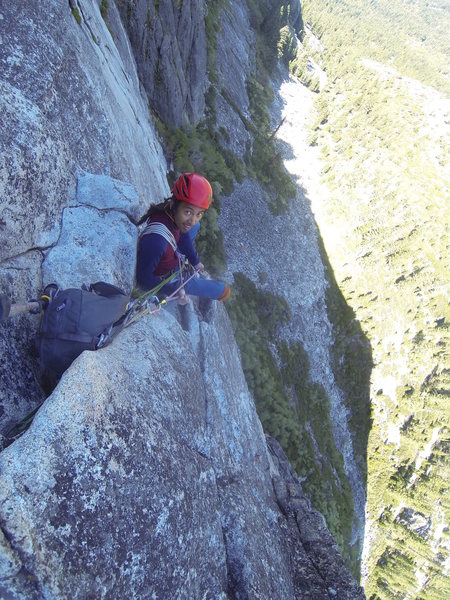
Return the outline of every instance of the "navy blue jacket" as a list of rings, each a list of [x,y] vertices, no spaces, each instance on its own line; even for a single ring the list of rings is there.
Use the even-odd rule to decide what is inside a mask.
[[[170,273],[178,267],[179,263],[177,255],[167,240],[159,234],[151,233],[143,236],[139,239],[137,252],[136,278],[138,287],[142,289],[149,290],[155,287]],[[147,223],[163,223],[172,233],[177,243],[177,248],[180,253],[186,256],[190,263],[195,267],[199,262],[199,258],[192,241],[189,232],[181,233],[169,215],[163,212],[154,214]]]

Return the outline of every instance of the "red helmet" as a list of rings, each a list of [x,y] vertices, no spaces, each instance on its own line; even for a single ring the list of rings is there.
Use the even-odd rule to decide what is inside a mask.
[[[210,183],[203,176],[193,173],[184,173],[176,180],[172,189],[173,196],[176,200],[188,203],[195,206],[206,210],[211,206],[213,192]]]

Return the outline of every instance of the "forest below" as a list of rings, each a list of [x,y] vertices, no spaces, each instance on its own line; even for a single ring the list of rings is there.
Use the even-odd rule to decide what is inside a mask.
[[[346,301],[353,310],[370,343],[373,355],[371,382],[371,426],[367,450],[367,516],[362,578],[368,598],[444,598],[448,589],[448,461],[448,306],[449,88],[449,46],[450,8],[447,2],[408,1],[347,1],[307,0],[301,3],[306,30],[301,51],[291,62],[291,69],[317,92],[315,121],[311,125],[310,143],[320,147],[324,181],[329,191],[329,199],[317,218],[334,273]],[[327,73],[327,84],[320,88],[318,75],[304,69],[310,58]],[[354,437],[358,437],[358,422],[354,422]]]

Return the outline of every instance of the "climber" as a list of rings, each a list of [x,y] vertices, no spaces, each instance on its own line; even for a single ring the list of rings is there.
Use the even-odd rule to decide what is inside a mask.
[[[193,277],[178,291],[177,297],[179,304],[185,304],[189,301],[188,294],[212,300],[226,300],[230,294],[230,288],[227,283],[199,277],[204,273],[204,266],[200,261],[193,243],[200,227],[200,221],[205,211],[210,207],[212,200],[212,189],[210,184],[203,176],[193,173],[184,173],[175,182],[172,189],[172,197],[157,205],[152,205],[137,225],[146,224],[138,239],[136,278],[138,287],[143,290],[150,290],[160,285],[163,280],[176,271],[180,271],[180,254],[186,257],[190,264],[199,276]],[[157,294],[168,295],[180,287],[181,282],[179,273],[175,278],[161,288]],[[183,273],[183,280],[188,279]]]

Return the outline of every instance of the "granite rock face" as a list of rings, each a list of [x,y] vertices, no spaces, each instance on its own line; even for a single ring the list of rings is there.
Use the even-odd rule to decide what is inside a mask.
[[[167,192],[161,151],[145,100],[141,93],[129,46],[121,45],[129,51],[123,61],[95,2],[86,0],[77,2],[82,17],[79,25],[67,4],[54,0],[34,3],[6,3],[1,6],[0,32],[2,43],[0,53],[2,128],[0,136],[0,203],[2,243],[0,251],[0,260],[25,252],[31,247],[45,247],[55,242],[58,236],[61,211],[73,193],[77,171],[82,169],[92,173],[102,173],[133,183],[143,207],[153,195],[159,198]],[[115,32],[115,37],[125,38],[124,28]],[[138,217],[136,208],[132,216]]]
[[[249,24],[246,4],[235,0],[231,0],[221,12],[221,26],[217,36],[217,68],[221,86],[215,100],[215,108],[217,116],[217,120],[221,125],[219,132],[222,145],[233,152],[236,156],[243,158],[247,150],[253,143],[253,137],[244,124],[242,117],[251,120],[250,107],[250,102],[247,91],[247,80],[256,67],[255,35]]]
[[[102,278],[131,289],[133,277],[136,233],[133,223],[153,199],[158,201],[168,194],[165,160],[148,109],[147,100],[142,93],[131,48],[114,3],[109,3],[108,20],[114,31],[114,41],[95,0],[2,3],[0,10],[0,103],[2,118],[0,138],[0,293],[6,293],[15,302],[38,297],[46,283],[56,280],[64,288]],[[27,315],[1,325],[0,350],[0,434],[44,399],[37,380],[38,366],[33,355],[34,338],[38,327],[38,317]],[[81,235],[82,218],[75,217],[79,225],[68,228],[76,211],[85,216],[84,231]],[[90,186],[86,172],[98,176],[94,187]],[[76,9],[79,21],[74,16],[70,6]],[[69,245],[62,249],[65,238]]]
[[[177,127],[190,123],[195,124],[202,118],[205,105],[204,96],[208,84],[206,71],[207,61],[205,22],[205,3],[201,0],[185,0],[181,3],[170,0],[161,0],[157,3],[146,0],[139,0],[132,3],[119,3],[118,6],[132,45],[139,75],[154,109],[163,121]]]
[[[105,281],[121,287],[127,294],[131,294],[135,267],[136,247],[138,231],[127,215],[138,209],[138,199],[135,189],[128,184],[105,176],[83,172],[78,176],[75,197],[63,211],[60,235],[56,244],[47,250],[28,252],[21,256],[4,262],[0,267],[0,274],[3,290],[17,298],[30,298],[48,284],[55,283],[62,288],[79,287],[99,281]],[[0,339],[3,360],[0,365],[1,399],[0,424],[0,436],[5,436],[12,426],[45,398],[39,384],[36,343],[39,326],[39,315],[23,315],[19,318],[0,324],[3,335]],[[23,281],[27,273],[29,278]]]
[[[35,347],[35,340],[39,322],[39,316],[26,314],[0,324],[0,450],[3,446],[3,438],[13,425],[30,412],[33,408],[44,400],[45,396],[39,384],[39,366],[37,362]],[[1,292],[13,298],[34,298],[37,290],[42,290],[42,278],[41,271],[42,257],[41,253],[35,250],[0,263],[0,272]]]
[[[130,294],[133,286],[133,276],[135,268],[135,252],[138,230],[126,215],[138,210],[138,200],[136,192],[132,186],[118,180],[114,180],[106,176],[83,173],[77,178],[77,191],[74,201],[63,211],[60,236],[56,245],[46,252],[42,267],[43,280],[44,286],[55,281],[61,288],[76,287],[98,281],[111,282]]]
[[[40,598],[132,597],[187,598],[363,598],[362,592],[347,571],[321,516],[312,510],[297,479],[276,442],[267,443],[243,376],[238,352],[224,307],[219,305],[207,322],[189,306],[188,332],[167,312],[144,318],[123,331],[110,346],[97,352],[85,352],[74,362],[36,416],[30,430],[0,454],[1,582],[1,597]]]

